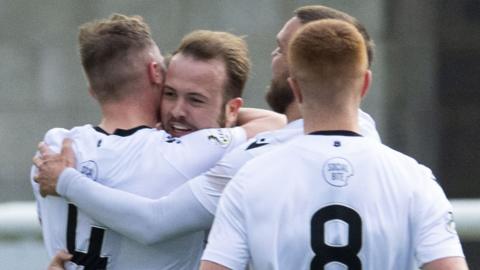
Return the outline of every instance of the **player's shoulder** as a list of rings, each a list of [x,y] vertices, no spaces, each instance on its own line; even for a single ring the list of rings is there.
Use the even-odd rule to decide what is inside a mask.
[[[159,141],[166,141],[167,134],[165,131],[156,129],[145,125],[140,126],[129,129],[116,129],[113,133],[109,134],[102,130],[95,127],[96,133],[99,137],[103,137],[104,141],[114,144],[118,142],[138,144],[136,143],[146,143],[150,140]]]
[[[244,143],[247,139],[245,130],[241,127],[234,127],[232,128],[216,128],[204,129],[196,131],[181,137],[182,138],[175,138],[177,144],[183,144],[187,145],[198,144],[213,145],[222,148],[229,148],[233,147],[238,146],[242,143]]]
[[[358,112],[358,121],[361,135],[375,140],[381,143],[381,139],[379,134],[376,128],[376,124],[373,118],[367,113],[359,109]]]
[[[295,165],[292,164],[289,159],[288,144],[280,144],[258,155],[251,155],[253,158],[246,159],[244,164],[240,167],[230,183],[227,187],[231,186],[238,191],[244,193],[245,198],[260,196],[271,193],[273,189],[285,187],[283,185],[279,185],[279,179],[293,172]],[[243,151],[247,153],[252,151]],[[248,201],[257,201],[248,199]],[[262,146],[257,149],[263,148]]]
[[[418,168],[418,169],[423,171],[428,168],[426,166],[422,165],[414,158],[406,154],[392,148],[384,144],[380,143],[372,143],[372,145],[375,145],[378,152],[384,156],[388,158],[397,160],[400,164],[402,164],[406,166],[410,166]]]
[[[66,135],[78,133],[82,133],[94,131],[93,127],[89,124],[87,124],[80,126],[76,126],[69,129],[66,128],[56,127],[50,129],[45,133],[45,137],[52,137]]]
[[[65,128],[55,127],[56,128],[52,128],[47,131],[44,136],[44,141],[50,140],[54,140],[58,138],[62,138],[62,139],[68,135],[70,131],[70,130]]]
[[[382,163],[387,165],[390,170],[395,170],[394,175],[402,175],[404,186],[410,186],[412,189],[417,190],[428,189],[432,185],[438,185],[437,181],[431,169],[425,165],[420,163],[414,158],[406,154],[380,143],[374,143],[371,145],[376,145],[378,151],[377,156],[379,156]]]
[[[216,169],[221,168],[222,172],[221,174],[234,176],[233,175],[249,161],[270,151],[277,146],[280,142],[276,136],[271,133],[277,133],[274,131],[265,133],[252,138],[229,152],[220,160],[214,168]]]
[[[254,179],[250,176],[256,176],[260,174],[267,173],[271,173],[276,171],[280,172],[290,167],[290,163],[289,159],[291,151],[291,144],[292,143],[288,142],[283,144],[279,144],[274,147],[270,147],[268,151],[264,151],[261,155],[254,155],[254,158],[248,160],[242,168],[241,167],[242,174],[250,174],[245,178]]]
[[[304,120],[300,119],[288,124],[285,128],[269,131],[263,132],[251,139],[246,143],[245,150],[251,150],[252,153],[259,152],[264,152],[268,150],[273,146],[284,143],[298,136],[303,134],[303,121]]]
[[[85,133],[93,131],[93,129],[91,125],[82,125],[84,126],[80,126],[74,127],[70,129],[62,128],[58,127],[52,128],[45,133],[44,138],[43,140],[48,144],[56,144],[61,143],[64,139],[68,137],[70,138],[74,136],[78,136],[81,134],[85,134]]]

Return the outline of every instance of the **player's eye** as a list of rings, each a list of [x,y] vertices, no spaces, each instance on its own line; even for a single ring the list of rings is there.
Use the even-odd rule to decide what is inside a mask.
[[[164,97],[171,98],[177,97],[176,96],[176,95],[175,91],[167,89],[165,89],[163,93]]]
[[[191,97],[190,99],[192,103],[198,104],[202,104],[206,103],[205,100],[204,100],[200,98],[195,97]]]

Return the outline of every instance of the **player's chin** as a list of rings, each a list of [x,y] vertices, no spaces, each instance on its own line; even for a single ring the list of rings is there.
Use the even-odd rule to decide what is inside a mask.
[[[171,130],[170,134],[175,137],[181,137],[189,134],[197,130],[193,129],[171,129]]]

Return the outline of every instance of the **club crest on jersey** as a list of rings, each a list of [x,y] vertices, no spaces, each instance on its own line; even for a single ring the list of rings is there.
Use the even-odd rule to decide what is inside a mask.
[[[208,138],[209,141],[222,147],[227,147],[231,141],[231,135],[228,131],[226,132],[222,129],[216,129],[211,131],[207,138]]]
[[[349,161],[342,158],[332,158],[325,163],[323,167],[323,176],[326,182],[333,186],[339,187],[343,187],[348,185],[348,180],[353,174],[353,168]]]
[[[88,160],[90,161],[86,161],[79,164],[79,171],[83,174],[89,178],[93,180],[97,180],[98,169],[97,164],[92,160]]]

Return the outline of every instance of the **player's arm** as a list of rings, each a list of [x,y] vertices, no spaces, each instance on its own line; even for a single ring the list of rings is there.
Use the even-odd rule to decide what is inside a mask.
[[[444,258],[436,260],[433,261],[425,264],[421,269],[426,270],[468,270],[468,267],[466,262],[464,258],[462,257],[447,257],[449,258]]]
[[[214,216],[202,206],[192,193],[187,184],[181,186],[167,196],[157,199],[151,199],[108,187],[93,181],[71,167],[63,170],[56,185],[56,192],[67,199],[92,218],[115,231],[130,238],[145,244],[149,244],[170,239],[189,232],[209,229]],[[125,221],[130,220],[134,222]]]
[[[418,261],[418,265],[425,269],[467,269],[461,244],[457,233],[455,227],[453,210],[451,205],[441,188],[435,180],[434,176],[428,168],[421,166],[418,184],[416,186],[416,190],[412,199],[411,209],[413,226],[414,230],[413,235],[415,250],[415,256]]]
[[[220,200],[213,224],[209,235],[208,242],[203,254],[202,259],[201,269],[245,269],[250,259],[250,255],[247,238],[247,232],[245,216],[245,204],[248,203],[247,193],[243,184],[245,177],[241,170],[232,180],[226,188]]]
[[[39,163],[40,167],[50,166],[56,173],[61,174],[57,181],[55,173],[51,174],[47,178],[53,178],[53,182],[47,183],[45,188],[41,185],[44,193],[53,194],[60,194],[73,203],[88,215],[113,230],[143,243],[153,243],[172,238],[189,232],[210,229],[218,201],[225,186],[240,167],[250,156],[243,150],[244,144],[226,156],[207,172],[192,179],[168,195],[154,200],[111,188],[92,181],[87,177],[72,168],[64,170],[66,166],[58,163],[62,163],[62,159],[58,158],[45,164]],[[73,154],[68,148],[72,146],[66,141],[61,155],[71,155]],[[126,217],[132,218],[136,223],[120,222]],[[45,152],[45,146],[43,145],[40,152]],[[45,177],[41,176],[39,181],[44,181]],[[39,170],[45,174],[44,169]]]
[[[213,196],[212,200],[207,201],[211,202],[217,200],[226,182],[224,181],[225,169],[215,178],[215,172],[209,175],[200,175],[190,181],[199,186],[204,186],[202,190],[197,190],[196,196],[193,195],[191,187],[186,183],[167,196],[154,200],[104,186],[91,180],[74,169],[69,167],[73,167],[72,160],[74,156],[70,140],[66,140],[60,155],[50,154],[50,161],[34,160],[40,171],[37,180],[44,195],[60,194],[73,203],[88,215],[108,227],[126,236],[146,244],[166,240],[189,232],[209,229],[213,220],[213,213],[197,199],[199,192],[206,192],[203,198]],[[47,145],[41,145],[40,151],[44,156],[48,150]],[[126,217],[136,222],[123,222]]]
[[[213,170],[207,174],[199,176],[191,180],[197,188],[194,196],[192,192],[193,188],[186,184],[170,194],[157,200],[153,200],[110,188],[92,181],[72,168],[65,170],[70,162],[74,155],[71,149],[71,141],[66,140],[61,153],[47,162],[38,159],[35,164],[40,167],[40,173],[37,179],[44,194],[54,195],[58,193],[72,202],[88,215],[108,227],[126,236],[144,243],[152,243],[169,239],[188,232],[209,229],[213,219],[213,214],[218,198],[227,182],[226,176],[228,173],[227,168],[231,170],[233,166],[220,165],[220,169]],[[195,148],[195,152],[223,152],[230,147],[234,147],[236,142],[241,135],[233,133],[227,137],[227,133],[214,130],[198,134],[191,140],[197,140],[198,136],[209,138],[212,134],[216,137],[229,138],[218,146],[207,141],[201,144],[202,151]],[[134,224],[122,222],[126,217],[136,220]],[[47,150],[44,144],[40,149],[43,155]],[[207,203],[207,206],[201,203]]]
[[[272,111],[262,109],[250,108],[241,108],[237,120],[237,125],[242,127],[246,130],[247,138],[252,138],[257,134],[261,132],[277,129],[281,128],[285,126],[287,122],[285,115],[276,113]]]

